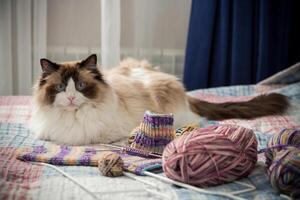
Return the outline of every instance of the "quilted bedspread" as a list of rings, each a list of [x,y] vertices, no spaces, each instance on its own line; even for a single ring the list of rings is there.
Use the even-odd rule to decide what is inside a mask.
[[[9,97],[0,97],[0,199],[92,199],[93,197],[89,195],[79,187],[59,173],[51,168],[24,162],[16,159],[15,155],[17,147],[28,146],[34,146],[46,144],[47,142],[34,139],[32,134],[28,128],[28,124],[31,114],[31,97],[27,96],[13,96]],[[263,117],[252,120],[243,120],[235,119],[218,122],[224,124],[237,124],[253,130],[257,137],[259,144],[259,148],[265,147],[266,143],[270,136],[284,128],[296,128],[300,129],[300,82],[295,82],[291,83],[280,82],[280,84],[264,85],[254,85],[223,87],[192,91],[190,94],[202,99],[213,102],[238,101],[251,99],[252,97],[262,93],[276,92],[288,96],[291,103],[291,107],[286,114],[282,115]],[[112,178],[101,176],[96,167],[70,166],[60,166],[59,168],[72,176],[96,194],[99,199],[178,199],[182,200],[187,199],[228,199],[221,196],[208,195],[167,184],[153,178],[145,176],[138,176],[139,179],[153,183],[152,186],[147,185],[128,177]],[[247,185],[240,184],[246,183],[255,187],[257,189],[236,195],[246,199],[281,199],[282,197],[272,189],[269,183],[264,164],[264,155],[259,155],[259,160],[254,171],[246,178],[239,180],[240,183],[231,183],[206,189],[213,191],[224,191],[228,193],[233,193],[238,190],[247,189]]]

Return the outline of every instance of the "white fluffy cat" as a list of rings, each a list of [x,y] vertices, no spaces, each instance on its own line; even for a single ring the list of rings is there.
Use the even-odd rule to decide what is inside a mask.
[[[31,129],[39,139],[50,140],[60,144],[77,145],[96,143],[109,143],[129,136],[130,132],[140,123],[146,110],[158,113],[174,113],[175,128],[198,121],[201,115],[213,119],[220,119],[236,117],[243,118],[250,118],[283,112],[288,104],[284,96],[276,94],[258,97],[248,102],[215,104],[199,100],[186,95],[184,87],[174,76],[160,72],[150,66],[148,62],[129,59],[124,61],[113,70],[100,72],[97,67],[97,58],[95,54],[80,62],[54,63],[46,59],[41,59],[42,73],[35,87],[33,104],[34,108],[31,123]]]

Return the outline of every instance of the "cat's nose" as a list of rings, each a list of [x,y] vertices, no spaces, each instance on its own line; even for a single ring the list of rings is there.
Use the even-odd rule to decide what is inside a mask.
[[[68,97],[67,98],[72,102],[75,98],[75,96],[70,96]]]

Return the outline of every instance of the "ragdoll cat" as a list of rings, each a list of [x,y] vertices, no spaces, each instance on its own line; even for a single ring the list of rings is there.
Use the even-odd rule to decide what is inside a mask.
[[[175,128],[191,123],[199,121],[200,116],[216,120],[232,118],[250,118],[283,113],[288,106],[288,102],[285,96],[278,94],[272,94],[259,96],[247,102],[232,102],[217,104],[211,103],[196,99],[187,95],[183,86],[174,76],[160,72],[152,67],[145,61],[140,62],[132,59],[125,60],[117,67],[109,71],[100,71],[97,67],[97,56],[93,54],[83,61],[77,62],[69,62],[57,64],[46,59],[41,59],[42,73],[35,87],[33,103],[34,107],[31,125],[32,130],[39,139],[50,140],[60,144],[79,145],[95,143],[108,143],[128,136],[132,129],[139,125],[146,110],[158,113],[174,113]]]

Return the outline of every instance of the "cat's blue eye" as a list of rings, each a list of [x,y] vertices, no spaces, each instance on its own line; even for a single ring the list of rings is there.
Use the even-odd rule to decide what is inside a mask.
[[[59,92],[61,92],[65,90],[65,84],[61,83],[62,84],[57,84],[55,87],[55,89]]]
[[[78,81],[76,85],[76,88],[79,90],[83,90],[86,86],[86,82],[82,81]]]

